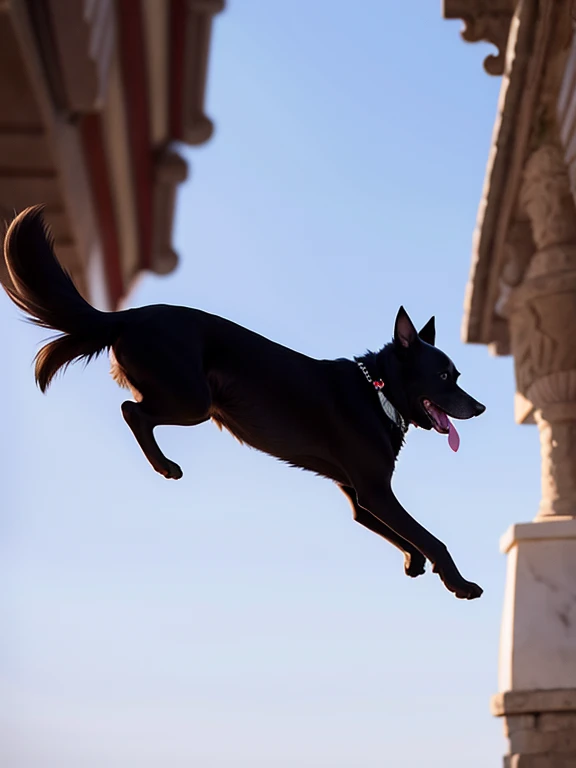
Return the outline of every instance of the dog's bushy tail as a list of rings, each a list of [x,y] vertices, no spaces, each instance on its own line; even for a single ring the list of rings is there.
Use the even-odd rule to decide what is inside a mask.
[[[53,240],[42,217],[43,206],[35,206],[22,211],[10,224],[4,240],[4,256],[10,281],[0,275],[2,285],[13,302],[28,315],[29,319],[36,325],[63,333],[40,348],[35,359],[35,378],[40,389],[45,392],[57,372],[76,360],[83,359],[88,362],[110,347],[117,339],[120,331],[122,312],[102,312],[94,308],[80,295],[68,273],[61,266],[54,253]]]

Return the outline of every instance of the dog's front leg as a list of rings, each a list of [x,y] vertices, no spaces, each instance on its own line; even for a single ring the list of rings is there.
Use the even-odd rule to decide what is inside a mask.
[[[425,573],[426,557],[409,542],[400,536],[387,525],[358,504],[355,490],[348,486],[341,485],[340,487],[350,501],[353,509],[354,520],[376,534],[382,537],[404,553],[404,569],[407,576],[416,577]]]
[[[477,584],[465,580],[458,570],[446,546],[431,534],[413,518],[409,514],[397,500],[390,486],[356,484],[355,488],[360,506],[369,511],[382,522],[413,545],[429,560],[433,563],[433,571],[439,575],[445,586],[459,598],[464,599],[472,599],[480,597],[483,591]]]

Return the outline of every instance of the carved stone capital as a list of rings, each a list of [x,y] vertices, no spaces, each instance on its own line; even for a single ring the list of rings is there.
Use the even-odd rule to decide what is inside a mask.
[[[461,18],[465,24],[461,34],[462,38],[468,42],[484,41],[495,45],[498,51],[497,55],[490,54],[484,61],[484,68],[488,74],[497,76],[503,74],[504,70],[506,50],[511,20],[514,13],[515,5],[514,0],[443,0],[443,16],[447,19]]]
[[[557,421],[576,420],[576,369],[574,370],[561,370],[540,378],[533,382],[526,394],[535,407],[540,410],[544,418],[550,421]]]
[[[567,329],[576,328],[576,272],[571,272],[566,276],[545,277],[523,284],[514,294],[511,300],[513,306],[509,321],[511,340],[511,348],[514,355],[517,388],[520,393],[530,399],[529,393],[535,382],[550,375],[569,370],[576,370],[576,344]],[[543,285],[537,285],[540,279]]]
[[[527,292],[530,292],[530,286],[535,286],[542,292],[545,283],[551,286],[550,292],[554,292],[560,289],[569,289],[568,272],[572,275],[576,274],[576,243],[563,243],[550,246],[535,252],[525,273],[525,281],[527,288]]]
[[[576,207],[571,193],[569,176],[561,149],[555,144],[544,144],[532,153],[525,165],[520,193],[520,206],[531,222],[534,241],[538,250],[542,250],[552,245],[560,243],[576,243]]]

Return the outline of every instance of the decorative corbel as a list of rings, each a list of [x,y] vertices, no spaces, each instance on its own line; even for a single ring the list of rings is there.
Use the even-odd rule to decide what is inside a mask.
[[[462,38],[468,42],[484,41],[493,44],[497,49],[497,55],[491,54],[484,59],[484,68],[488,74],[495,76],[502,75],[504,71],[506,51],[511,22],[516,4],[516,0],[443,0],[443,18],[448,19],[462,19],[464,27],[461,33]]]

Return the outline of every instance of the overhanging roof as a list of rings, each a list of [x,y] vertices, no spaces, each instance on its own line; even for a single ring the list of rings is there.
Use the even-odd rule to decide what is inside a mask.
[[[0,208],[5,218],[31,204],[45,203],[47,218],[54,231],[58,254],[84,293],[101,293],[100,302],[111,308],[125,295],[135,277],[143,268],[162,273],[172,271],[178,260],[170,244],[176,187],[187,175],[187,165],[175,150],[174,143],[200,144],[210,137],[214,128],[204,109],[208,59],[213,15],[223,9],[223,0],[43,0],[1,0],[0,15]]]

